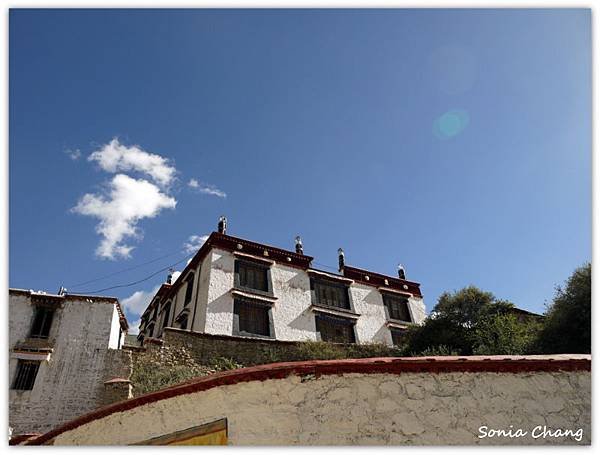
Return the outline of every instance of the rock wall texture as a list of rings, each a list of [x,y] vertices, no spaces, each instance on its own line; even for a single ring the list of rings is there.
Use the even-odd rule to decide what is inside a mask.
[[[130,444],[224,418],[228,420],[228,443],[234,445],[338,445],[361,444],[388,445],[507,444],[590,444],[591,383],[589,370],[565,371],[530,371],[514,362],[506,369],[501,359],[495,362],[501,367],[499,372],[474,370],[466,359],[452,361],[454,366],[464,364],[464,371],[412,371],[399,369],[391,374],[380,368],[383,363],[395,369],[395,360],[368,359],[367,361],[321,362],[323,368],[313,370],[290,364],[257,367],[219,375],[139,398],[71,425],[40,440],[58,445],[84,444],[89,445]],[[490,429],[523,435],[518,437],[496,436],[487,437]],[[363,373],[332,373],[352,367],[359,362]],[[408,368],[420,362],[420,369],[430,369],[427,363],[421,359],[405,362]],[[485,366],[485,359],[476,361],[477,369]]]
[[[381,344],[345,344],[321,343],[324,352],[319,352],[310,348],[318,348],[318,346],[305,343],[276,340],[267,340],[255,338],[206,334],[184,331],[177,329],[165,328],[162,339],[165,347],[169,347],[171,352],[181,352],[191,356],[197,364],[209,365],[219,358],[229,359],[245,366],[249,366],[277,362],[293,361],[326,358],[360,358],[382,356],[398,356],[400,352],[398,349]],[[150,350],[157,347],[149,345]],[[318,356],[323,353],[323,357]]]

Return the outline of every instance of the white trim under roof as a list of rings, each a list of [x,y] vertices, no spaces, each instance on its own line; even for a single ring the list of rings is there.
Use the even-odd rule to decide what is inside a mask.
[[[390,320],[386,321],[386,326],[393,328],[405,329],[412,325],[414,325],[414,323],[406,321],[394,320]]]
[[[340,317],[345,318],[356,320],[360,317],[360,314],[348,311],[316,305],[312,304],[309,309],[314,312],[328,314]]]
[[[392,288],[384,287],[378,287],[379,292],[385,292],[393,294],[397,294],[409,297],[413,297],[413,294],[409,292],[405,291],[400,291]]]
[[[354,280],[341,276],[342,275],[331,274],[327,272],[322,271],[313,269],[308,269],[307,272],[310,276],[312,274],[324,277],[333,280],[344,282],[348,284],[353,284]]]
[[[250,292],[246,292],[235,288],[230,291],[234,297],[240,297],[245,299],[261,301],[271,304],[275,303],[278,297],[273,297],[259,294],[255,294]]]
[[[30,352],[19,350],[11,352],[11,358],[23,360],[44,361],[50,361],[51,352]]]
[[[232,254],[236,257],[237,257],[241,259],[246,259],[250,261],[259,262],[263,263],[266,265],[272,265],[276,262],[272,260],[267,257],[263,257],[250,254],[236,251],[235,250]]]

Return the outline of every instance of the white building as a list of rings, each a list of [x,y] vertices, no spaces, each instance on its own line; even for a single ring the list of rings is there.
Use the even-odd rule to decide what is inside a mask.
[[[56,295],[17,289],[9,289],[9,422],[13,435],[26,433],[45,432],[104,404],[106,396],[105,382],[116,377],[127,378],[129,374],[128,353],[120,349],[128,327],[127,322],[117,299],[108,297],[77,295]]]
[[[424,320],[426,313],[419,283],[406,280],[402,268],[396,278],[345,265],[343,251],[339,251],[340,273],[325,272],[312,267],[312,257],[303,254],[302,245],[299,238],[294,252],[230,236],[225,233],[225,222],[223,218],[219,225],[219,232],[213,232],[173,284],[163,284],[142,316],[139,338],[160,338],[165,327],[174,327],[208,334],[258,337],[289,341],[312,340],[359,343],[378,342],[389,345],[398,344],[406,327]]]

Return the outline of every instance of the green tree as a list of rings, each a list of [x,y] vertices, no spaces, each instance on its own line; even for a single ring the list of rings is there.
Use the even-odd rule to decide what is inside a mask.
[[[470,355],[477,352],[488,354],[523,354],[529,349],[536,332],[528,323],[522,323],[513,317],[508,317],[514,305],[474,286],[469,286],[452,293],[446,292],[441,295],[431,314],[422,325],[411,327],[408,331],[405,352],[411,355],[425,354],[432,352],[453,352],[462,355]]]
[[[473,353],[479,355],[515,355],[529,353],[536,340],[541,324],[535,320],[520,322],[515,315],[509,314],[498,314],[485,317],[478,322],[475,328],[474,334]]]
[[[576,269],[567,281],[565,288],[558,286],[552,304],[548,307],[542,330],[539,335],[538,347],[541,352],[548,353],[591,353],[591,264],[588,263]]]
[[[479,320],[485,316],[505,313],[511,308],[515,306],[512,303],[497,299],[491,292],[484,291],[474,286],[469,286],[453,293],[445,292],[439,297],[438,302],[434,308],[433,313],[467,327],[473,327]]]

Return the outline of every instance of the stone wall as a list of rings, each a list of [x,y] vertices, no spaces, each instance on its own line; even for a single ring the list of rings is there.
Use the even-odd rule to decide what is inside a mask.
[[[313,359],[342,358],[358,358],[384,356],[399,356],[400,350],[380,344],[344,344],[296,342],[221,335],[215,335],[185,331],[179,329],[165,328],[162,340],[165,346],[169,346],[173,350],[181,349],[190,355],[198,364],[209,365],[219,358],[230,359],[237,363],[247,366],[277,362],[293,361]]]
[[[366,444],[386,445],[515,444],[591,444],[591,381],[589,356],[570,356],[511,358],[499,357],[372,359],[336,361],[302,362],[261,366],[213,375],[122,403],[72,422],[62,429],[39,438],[35,443],[53,443],[57,445],[122,445],[134,443],[221,419],[227,419],[228,443],[232,445],[343,445]]]

